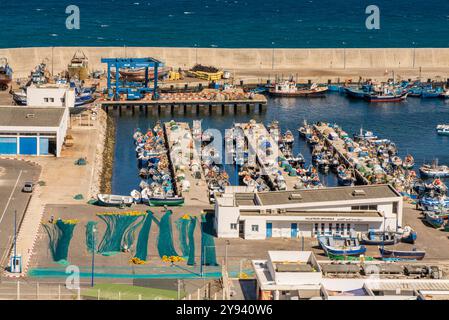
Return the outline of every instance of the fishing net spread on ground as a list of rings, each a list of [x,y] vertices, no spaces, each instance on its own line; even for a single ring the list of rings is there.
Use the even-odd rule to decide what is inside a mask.
[[[173,243],[173,239],[171,219],[172,211],[168,210],[163,216],[159,222],[155,217],[154,220],[159,226],[159,232],[157,246],[159,255],[161,258],[165,256],[170,257],[174,256],[178,256],[174,247]]]
[[[146,213],[132,211],[128,212],[101,213],[96,215],[106,223],[106,230],[102,240],[101,241],[98,248],[98,252],[104,255],[111,255],[116,254],[127,248],[130,250],[134,241],[134,235],[135,231],[140,225],[146,215]]]
[[[58,219],[55,223],[49,224],[43,224],[44,228],[48,234],[49,238],[49,246],[54,261],[61,264],[68,265],[68,251],[75,227],[78,222],[77,220],[66,220]]]
[[[92,253],[94,249],[98,244],[98,241],[97,232],[94,232],[94,230],[98,230],[97,227],[98,222],[93,221],[89,221],[86,225],[86,244],[88,252]]]
[[[179,235],[179,241],[183,257],[188,259],[187,265],[195,265],[195,250],[194,233],[196,225],[196,218],[185,215],[175,223],[178,229]]]
[[[214,225],[213,216],[210,214],[206,214],[201,216],[201,248],[202,264],[210,266],[217,266],[216,251],[214,239]]]
[[[147,260],[148,250],[148,242],[153,218],[153,214],[152,212],[148,210],[144,221],[141,229],[139,233],[136,248],[135,257],[142,261],[146,261]]]

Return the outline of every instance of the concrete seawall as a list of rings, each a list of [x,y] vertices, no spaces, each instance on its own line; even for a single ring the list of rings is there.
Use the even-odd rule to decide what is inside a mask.
[[[141,47],[83,47],[82,49],[89,58],[91,70],[106,69],[100,62],[102,57],[142,57],[151,56],[166,62],[167,66],[186,68],[190,67],[197,63],[215,66],[230,70],[251,70],[255,71],[312,69],[323,70],[374,69],[417,69],[421,68],[440,69],[449,69],[449,48],[416,48],[380,49],[232,49],[210,48],[163,48]],[[68,63],[78,47],[43,47],[41,48],[26,48],[0,49],[0,57],[7,57],[15,72],[15,78],[27,76],[36,65],[45,60],[50,70],[56,74],[67,68]]]

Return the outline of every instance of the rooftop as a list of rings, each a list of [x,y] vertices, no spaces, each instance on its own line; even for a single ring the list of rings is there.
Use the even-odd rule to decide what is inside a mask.
[[[0,127],[59,127],[60,124],[66,108],[58,108],[54,107],[50,108],[38,107],[20,107],[0,106]]]
[[[361,210],[343,211],[312,211],[290,210],[286,210],[281,212],[283,216],[308,217],[330,217],[334,218],[353,217],[375,218],[379,218],[383,217],[382,213],[375,210],[369,210],[365,211]],[[272,212],[261,213],[261,210],[242,210],[240,213],[241,216],[252,216],[256,215],[265,216],[273,216]],[[274,214],[279,214],[278,212]]]
[[[337,201],[343,201],[384,198],[401,197],[390,185],[368,185],[366,186],[342,187],[315,189],[287,191],[266,192],[253,194],[243,193],[236,193],[235,196],[236,202],[238,206],[256,206],[254,205],[268,206],[285,204],[306,203]]]

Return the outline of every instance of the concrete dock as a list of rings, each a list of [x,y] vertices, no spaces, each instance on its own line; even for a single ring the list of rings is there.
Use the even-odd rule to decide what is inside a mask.
[[[277,190],[276,176],[276,172],[281,172],[287,186],[287,190],[293,190],[298,178],[290,176],[281,168],[279,167],[277,159],[279,157],[283,157],[283,154],[280,150],[277,143],[273,139],[264,125],[261,123],[252,124],[248,123],[239,123],[234,126],[243,130],[248,146],[250,153],[255,154],[258,163],[262,171],[266,175],[271,188]],[[262,137],[271,144],[271,148],[274,153],[270,156],[266,156],[266,150],[260,147],[260,140]],[[270,167],[266,162],[274,162],[274,166]]]
[[[193,200],[202,204],[209,204],[208,187],[201,166],[201,162],[200,155],[195,148],[192,134],[188,123],[182,122],[166,122],[164,124],[166,135],[166,140],[169,148],[169,152],[170,163],[174,177],[175,190],[179,196],[183,196],[190,205]],[[182,182],[185,178],[189,185],[188,192]]]
[[[338,160],[349,168],[353,169],[358,183],[361,184],[366,185],[370,184],[367,178],[358,170],[355,167],[348,159],[352,157],[357,157],[355,154],[346,150],[344,141],[337,135],[334,129],[326,124],[322,123],[320,125],[316,124],[313,127],[319,135],[320,139],[324,140],[327,146],[332,146],[338,156]],[[327,137],[331,134],[335,137],[332,141]]]

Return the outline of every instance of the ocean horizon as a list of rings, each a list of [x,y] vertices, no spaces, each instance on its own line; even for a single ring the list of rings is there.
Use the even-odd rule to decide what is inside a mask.
[[[64,1],[50,0],[46,1],[25,0],[18,2],[2,3],[0,48],[75,46],[184,47],[221,48],[400,48],[449,47],[449,1],[428,0],[424,10],[421,2],[413,0],[379,1],[353,0],[340,1],[322,0],[284,0],[276,2],[249,0],[206,0],[192,1],[180,0],[152,1],[130,0]],[[380,13],[380,29],[368,30],[364,23],[369,16],[365,11],[370,4],[378,6]],[[76,5],[80,11],[80,30],[66,28],[66,8],[70,5]]]

